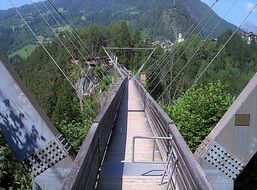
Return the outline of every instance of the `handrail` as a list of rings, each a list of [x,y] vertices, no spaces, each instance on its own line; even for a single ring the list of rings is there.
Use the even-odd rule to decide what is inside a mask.
[[[158,140],[171,140],[174,138],[172,137],[157,137],[141,136],[135,136],[133,137],[132,152],[132,162],[135,163],[149,163],[162,164],[167,163],[163,161],[161,162],[156,162],[154,158],[155,158],[155,148],[157,143],[155,142]],[[153,142],[152,160],[153,161],[136,161],[135,158],[136,150],[135,152],[136,146],[136,139],[147,140],[153,140],[154,144]]]
[[[139,92],[141,99],[144,104],[145,110],[146,115],[150,124],[150,126],[154,135],[164,137],[173,136],[174,145],[173,143],[174,150],[178,157],[178,173],[176,182],[179,189],[188,189],[209,190],[213,189],[207,179],[205,174],[203,170],[197,162],[193,154],[190,150],[173,121],[169,117],[151,96],[139,82],[137,79],[133,79],[136,86]],[[157,144],[158,147],[163,158],[166,160],[168,151],[170,147],[169,143],[163,142]]]
[[[120,85],[118,89],[116,94],[112,97],[110,101],[106,106],[92,125],[86,137],[74,162],[70,172],[67,177],[62,187],[63,190],[72,190],[85,189],[90,190],[94,189],[96,184],[99,173],[99,169],[101,168],[102,162],[104,158],[111,134],[120,104],[124,90],[127,84],[127,78],[125,78]]]

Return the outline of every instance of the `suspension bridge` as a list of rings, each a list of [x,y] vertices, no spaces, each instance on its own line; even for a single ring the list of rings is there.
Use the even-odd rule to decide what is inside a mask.
[[[35,102],[5,59],[1,57],[0,67],[1,75],[1,96],[0,117],[1,131],[9,144],[23,164],[34,176],[34,189],[142,189],[233,189],[233,182],[253,156],[257,150],[255,132],[257,128],[256,122],[256,109],[250,105],[256,101],[256,90],[257,75],[253,78],[245,89],[214,129],[199,147],[194,156],[190,150],[173,122],[140,83],[136,78],[128,80],[127,71],[123,70],[123,80],[115,86],[116,92],[94,122],[76,158],[70,152],[70,148],[66,140],[57,131]]]
[[[74,155],[68,142],[53,125],[30,94],[6,59],[2,55],[0,59],[0,128],[1,132],[18,159],[33,178],[33,189],[41,189],[54,190],[59,189],[70,190],[85,189],[114,190],[147,189],[151,190],[168,189],[197,189],[201,190],[216,189],[222,190],[233,189],[235,181],[257,151],[256,135],[257,125],[256,107],[251,105],[257,101],[256,95],[257,75],[255,75],[216,126],[193,154],[184,140],[172,119],[165,113],[158,103],[159,98],[167,91],[172,83],[184,70],[200,48],[205,44],[205,39],[163,92],[156,101],[151,97],[152,92],[148,92],[142,84],[139,75],[155,49],[151,48],[137,48],[143,50],[149,49],[153,51],[134,77],[125,67],[118,64],[117,60],[107,52],[111,49],[135,49],[129,48],[108,47],[104,48],[119,76],[119,80],[111,85],[115,92],[97,117],[92,110],[92,114],[96,117],[77,155]],[[98,58],[89,46],[85,44],[76,30],[68,27],[69,31],[64,34],[85,61],[84,52],[93,56],[97,61]],[[34,32],[20,12],[10,0],[17,13],[66,79],[79,95],[77,88]],[[69,24],[50,2],[48,7],[43,1],[44,6],[50,13],[57,25],[61,26]],[[155,75],[150,72],[153,68],[161,67],[163,62],[169,63],[170,55],[175,52],[168,52],[146,70],[150,73],[147,78],[155,81]],[[75,60],[75,58],[51,25],[33,2],[36,9],[70,56]],[[240,25],[223,45],[193,84],[194,85],[213,62],[238,30]],[[192,26],[186,33],[187,38],[192,36],[202,19],[198,23]],[[89,64],[87,70],[77,64],[83,76],[88,76],[88,72],[91,68]],[[175,61],[163,75],[158,83],[169,73],[176,61]],[[112,75],[111,70],[100,70],[101,74]],[[218,0],[201,17],[205,17]],[[242,23],[247,19],[256,7],[256,5]],[[74,44],[74,39],[78,42],[80,49]],[[101,75],[96,75],[97,80],[101,81]],[[50,8],[57,12],[56,16],[51,12]],[[219,21],[212,32],[222,23]],[[191,44],[190,43],[181,55],[185,52]],[[81,102],[86,104],[82,97]],[[157,88],[157,84],[153,89]]]

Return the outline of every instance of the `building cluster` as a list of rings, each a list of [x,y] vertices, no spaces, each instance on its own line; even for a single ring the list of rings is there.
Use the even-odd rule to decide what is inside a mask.
[[[99,57],[91,56],[87,56],[83,64],[82,65],[82,66],[86,66],[88,65],[92,67],[101,66],[99,65],[104,66],[110,66],[112,65],[112,61],[108,58],[102,59]],[[69,56],[69,63],[70,65],[74,65],[79,64],[79,60],[76,59],[75,60],[73,56]]]
[[[68,61],[67,71],[69,75],[70,75],[72,71],[74,66],[76,65],[80,65],[82,67],[88,67],[94,68],[98,66],[102,66],[106,67],[111,66],[113,65],[112,61],[108,58],[102,59],[100,57],[90,56],[86,57],[84,61],[82,62],[81,62],[73,56],[69,56]]]
[[[164,49],[168,49],[172,47],[172,46],[176,43],[171,41],[171,40],[157,40],[153,42],[152,45],[154,46],[158,46],[164,48]]]
[[[242,38],[247,40],[248,45],[249,44],[254,41],[255,42],[257,42],[257,31],[256,33],[252,32],[243,32],[242,34]]]
[[[157,46],[161,47],[165,49],[170,49],[174,44],[184,42],[184,39],[181,33],[180,32],[176,41],[166,40],[168,39],[162,40],[157,40],[152,43],[153,46]]]

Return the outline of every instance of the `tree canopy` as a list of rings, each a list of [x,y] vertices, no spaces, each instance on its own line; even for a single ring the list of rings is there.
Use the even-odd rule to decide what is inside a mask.
[[[232,104],[233,98],[230,94],[226,93],[224,89],[227,86],[218,81],[214,83],[210,83],[205,86],[203,85],[197,86],[187,91],[181,96],[171,105],[165,108],[167,112],[174,121],[176,125],[192,151],[195,151],[196,149],[210,132],[227,110],[230,105]]]

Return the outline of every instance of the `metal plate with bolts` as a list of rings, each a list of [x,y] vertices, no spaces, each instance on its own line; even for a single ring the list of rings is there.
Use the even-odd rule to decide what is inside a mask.
[[[234,181],[236,178],[241,172],[244,169],[245,165],[241,160],[237,158],[226,150],[226,149],[217,143],[215,142],[213,142],[213,143],[203,157],[209,164],[216,168],[226,176]]]
[[[58,136],[43,147],[39,149],[34,153],[23,161],[22,163],[24,167],[28,172],[32,173],[34,177],[38,176],[49,168],[56,164],[66,157],[68,154],[68,150],[63,146],[61,141],[59,140],[60,138],[64,141],[66,140],[60,135],[58,135]]]

